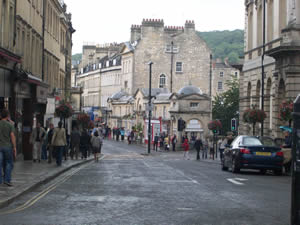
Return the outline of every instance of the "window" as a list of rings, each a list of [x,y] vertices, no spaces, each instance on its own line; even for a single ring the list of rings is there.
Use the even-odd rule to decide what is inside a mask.
[[[173,102],[173,107],[177,106],[176,105],[176,102]]]
[[[124,84],[124,88],[127,89],[128,87],[128,81],[125,81]]]
[[[234,73],[235,77],[239,76],[238,75],[238,72],[237,71]]]
[[[7,21],[6,18],[6,0],[4,0],[2,1],[1,14],[0,29],[0,46],[2,46],[3,48],[4,44],[4,42],[3,44],[4,40],[5,28],[5,22]]]
[[[116,59],[113,60],[113,64],[115,67],[116,63]]]
[[[106,67],[109,67],[109,61],[106,61]]]
[[[166,118],[166,106],[164,106],[163,109],[163,118]]]
[[[224,72],[222,70],[219,75],[221,76],[219,77],[223,77],[224,76]]]
[[[182,63],[183,62],[176,62],[176,72],[183,72]]]
[[[197,103],[191,102],[190,105],[191,108],[194,108],[198,107],[199,103]]]
[[[164,88],[166,84],[166,77],[163,73],[161,76],[160,74],[160,79],[159,88]]]
[[[218,82],[218,90],[223,90],[223,82]]]

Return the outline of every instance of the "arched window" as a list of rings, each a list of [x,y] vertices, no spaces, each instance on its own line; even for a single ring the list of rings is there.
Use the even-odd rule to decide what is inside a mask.
[[[159,88],[164,88],[166,84],[166,77],[163,73],[161,76],[160,74]]]

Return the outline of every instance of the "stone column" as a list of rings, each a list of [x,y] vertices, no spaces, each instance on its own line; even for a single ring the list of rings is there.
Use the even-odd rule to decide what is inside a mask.
[[[299,25],[300,25],[300,0],[294,0],[295,2],[295,10],[296,24]]]

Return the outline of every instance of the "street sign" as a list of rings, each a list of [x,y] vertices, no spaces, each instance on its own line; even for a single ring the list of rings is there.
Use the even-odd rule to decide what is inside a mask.
[[[153,111],[154,110],[154,106],[152,103],[151,105],[147,104],[146,107],[146,111]]]

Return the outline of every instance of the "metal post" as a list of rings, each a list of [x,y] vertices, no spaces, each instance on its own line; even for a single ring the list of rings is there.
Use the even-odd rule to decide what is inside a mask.
[[[291,225],[299,225],[300,223],[300,139],[299,135],[300,129],[300,96],[299,94],[294,103],[294,109],[293,118],[294,122],[293,127],[293,132],[292,153],[292,163],[291,167],[292,175],[291,196]]]
[[[209,86],[209,96],[212,97],[212,54],[210,54],[210,74],[209,75],[210,79]]]
[[[263,46],[261,68],[262,66],[261,85],[261,110],[264,110],[264,72],[264,66],[265,48],[265,34],[266,28],[265,30],[266,13],[266,0],[264,0],[263,5]],[[264,136],[264,122],[262,122],[261,125],[261,136]]]
[[[148,126],[148,154],[150,154],[151,148],[151,118],[152,114],[151,107],[151,100],[152,98],[151,93],[151,89],[152,73],[152,66],[153,62],[150,61],[149,64],[149,98],[148,103],[149,109]]]

